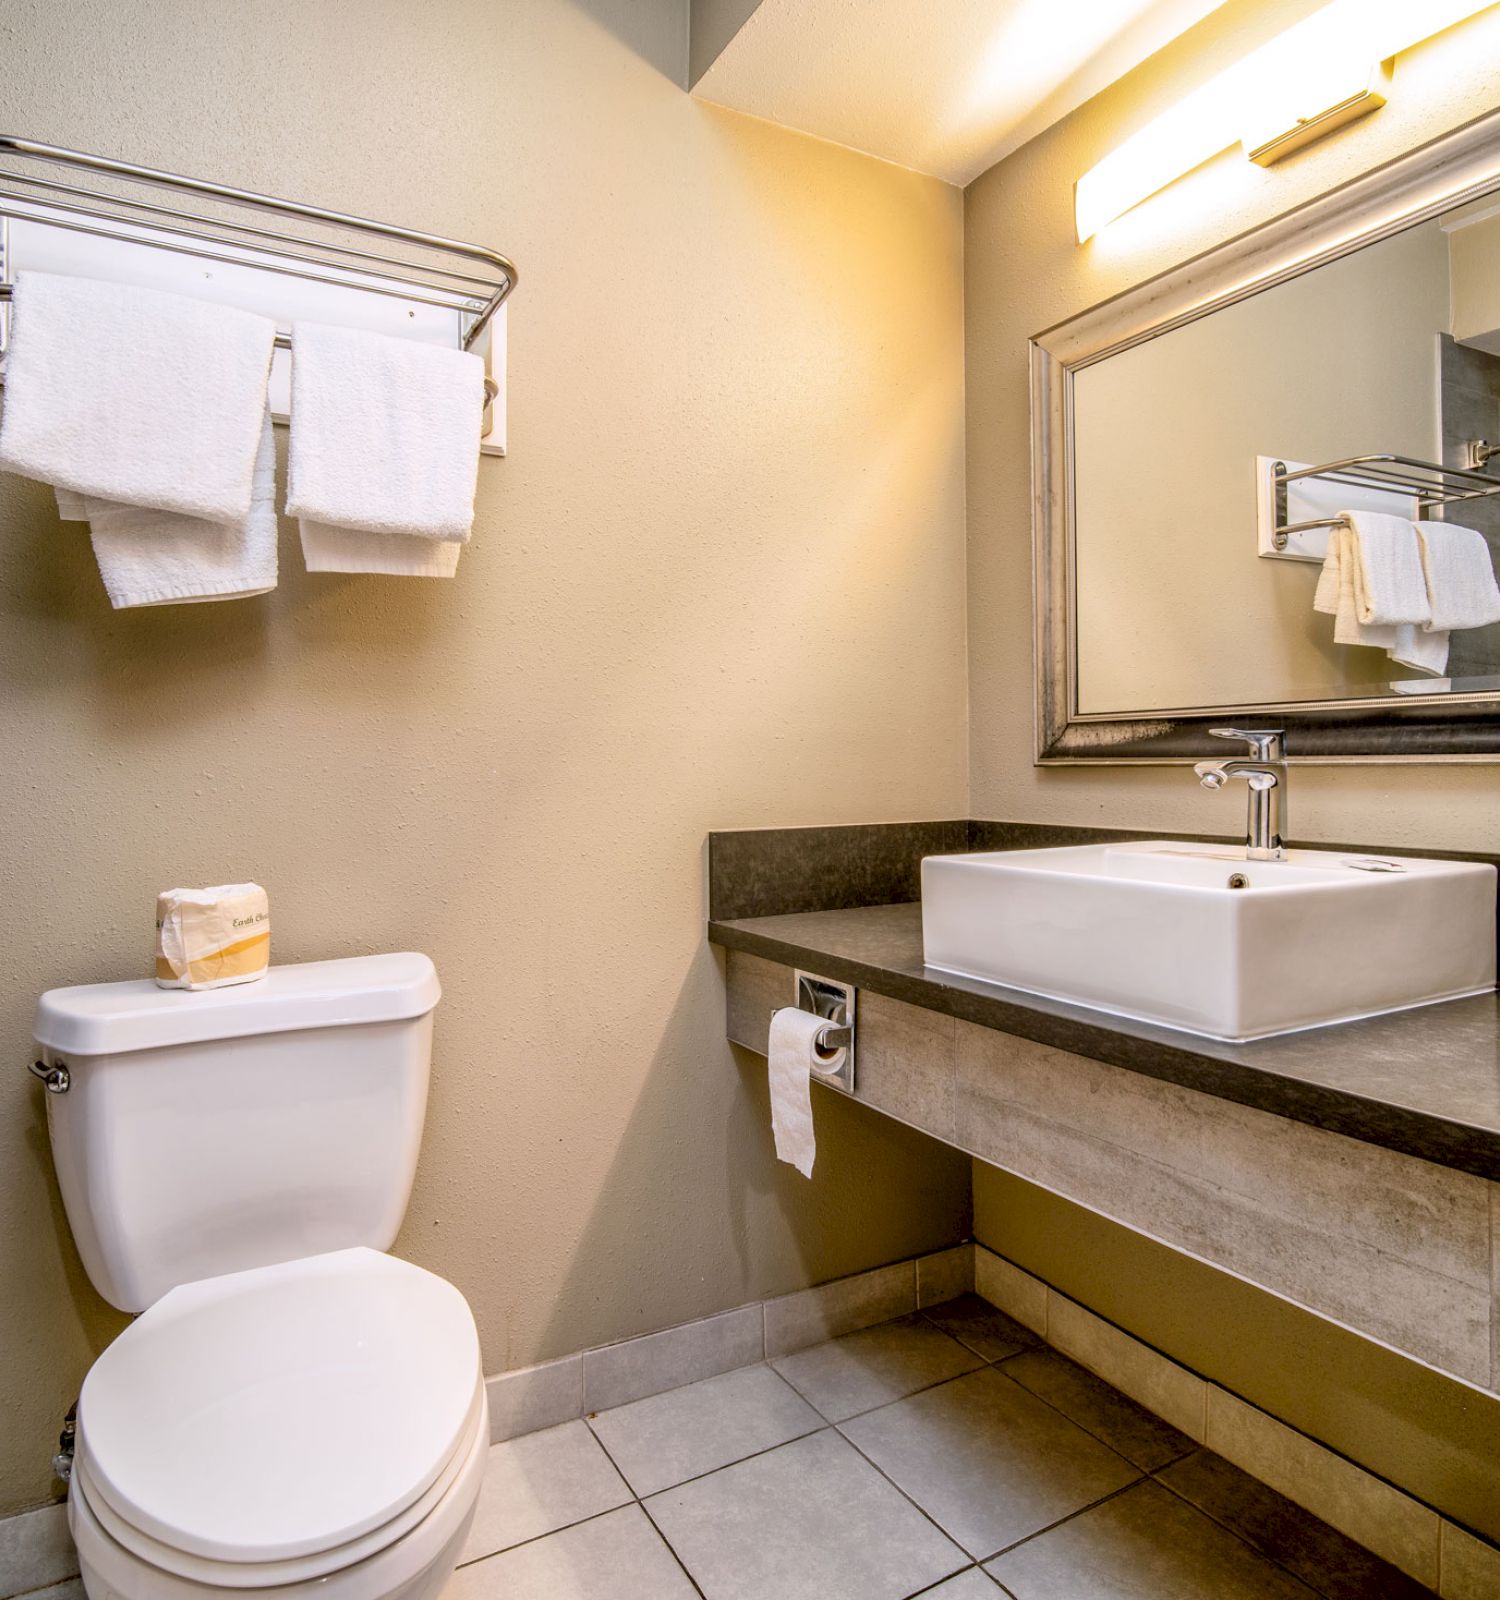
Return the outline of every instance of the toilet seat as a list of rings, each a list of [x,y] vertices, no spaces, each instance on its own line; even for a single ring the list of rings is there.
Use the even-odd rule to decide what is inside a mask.
[[[478,1342],[471,1313],[457,1290],[435,1275],[370,1249],[355,1248],[182,1285],[153,1305],[102,1354],[85,1381],[79,1405],[79,1491],[107,1539],[159,1570],[214,1587],[264,1587],[306,1581],[368,1559],[417,1528],[450,1493],[479,1448],[485,1411]]]
[[[248,1568],[237,1588],[214,1585],[161,1569],[116,1542],[101,1526],[86,1493],[75,1488],[66,1504],[87,1594],[118,1600],[438,1600],[463,1550],[473,1518],[488,1456],[488,1421],[485,1413],[467,1461],[431,1513],[404,1535],[375,1554],[317,1578],[286,1583],[269,1576],[262,1582],[262,1569]]]
[[[159,1571],[172,1573],[201,1585],[232,1589],[292,1585],[340,1571],[384,1550],[431,1516],[450,1491],[475,1451],[488,1449],[488,1421],[483,1382],[477,1385],[473,1412],[457,1451],[426,1491],[392,1520],[351,1541],[320,1552],[268,1563],[222,1562],[178,1550],[141,1531],[115,1512],[99,1489],[88,1456],[81,1449],[75,1456],[71,1492],[82,1497],[102,1531],[121,1547]]]

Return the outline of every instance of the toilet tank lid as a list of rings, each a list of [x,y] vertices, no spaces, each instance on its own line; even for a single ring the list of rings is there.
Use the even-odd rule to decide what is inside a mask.
[[[149,979],[58,988],[44,993],[38,1003],[33,1035],[40,1045],[68,1055],[94,1056],[285,1031],[414,1018],[432,1011],[441,994],[433,962],[419,953],[398,953],[270,967],[265,977],[249,983],[203,991],[165,990]]]

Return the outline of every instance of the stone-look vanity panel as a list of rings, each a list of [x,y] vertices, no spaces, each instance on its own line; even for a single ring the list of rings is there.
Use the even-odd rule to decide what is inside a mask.
[[[866,991],[860,995],[856,1099],[927,1133],[1470,1383],[1500,1392],[1500,1362],[1494,1350],[1495,1286],[1500,1280],[1500,1188],[1477,1176]],[[793,968],[741,950],[728,951],[728,1030],[731,1040],[760,1053],[766,1052],[771,1011],[791,1001]]]
[[[710,922],[709,938],[729,949],[854,983],[860,990],[1089,1059],[1488,1179],[1500,1181],[1500,998],[1497,992],[1242,1044],[1230,1044],[946,973],[924,966],[920,904],[911,902]]]

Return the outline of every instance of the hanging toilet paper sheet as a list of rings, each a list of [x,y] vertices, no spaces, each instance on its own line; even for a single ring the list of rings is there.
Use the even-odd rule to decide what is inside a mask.
[[[811,1073],[818,1035],[827,1025],[827,1020],[795,1007],[785,1007],[772,1014],[768,1055],[773,1131],[778,1159],[796,1167],[804,1177],[811,1178],[816,1154],[810,1091]]]
[[[268,897],[261,885],[248,883],[196,889],[172,889],[157,896],[156,983],[165,988],[207,989],[253,981],[264,976],[269,965],[270,929]]]

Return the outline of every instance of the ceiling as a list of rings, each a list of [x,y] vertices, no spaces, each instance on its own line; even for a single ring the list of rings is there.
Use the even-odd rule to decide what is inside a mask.
[[[754,6],[739,0],[736,9],[749,14],[692,85],[697,97],[840,143],[962,186],[1219,7],[1223,0],[762,0]]]

